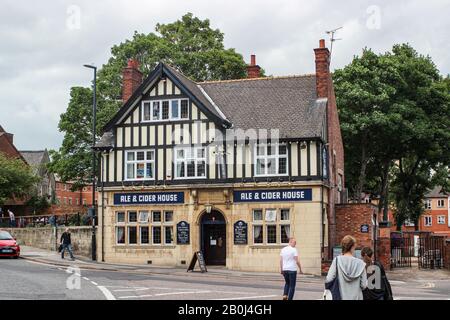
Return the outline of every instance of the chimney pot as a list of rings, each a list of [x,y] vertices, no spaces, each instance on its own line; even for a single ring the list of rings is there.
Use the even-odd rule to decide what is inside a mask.
[[[256,57],[253,53],[251,56],[250,64],[248,65],[247,66],[247,78],[259,78],[260,76],[260,70],[261,68],[257,65],[256,64]]]
[[[325,48],[325,40],[324,39],[320,39],[319,42],[319,47],[321,48]]]

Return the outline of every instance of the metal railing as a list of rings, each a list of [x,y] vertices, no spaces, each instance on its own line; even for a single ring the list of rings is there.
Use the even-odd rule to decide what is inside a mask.
[[[48,215],[17,216],[16,216],[14,221],[11,221],[9,217],[0,217],[0,227],[7,228],[30,228],[35,227],[58,226],[87,226],[91,224],[91,218],[87,214],[77,213],[70,214]]]

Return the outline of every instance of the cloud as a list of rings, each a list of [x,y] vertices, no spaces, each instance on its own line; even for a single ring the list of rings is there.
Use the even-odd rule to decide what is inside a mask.
[[[450,73],[450,63],[448,59],[450,20],[447,15],[450,10],[450,2],[433,0],[369,1],[354,0],[348,1],[250,0],[246,1],[236,0],[221,1],[215,0],[163,0],[141,1],[136,0],[60,1],[43,0],[33,6],[21,1],[3,0],[0,15],[0,118],[0,124],[15,135],[16,145],[21,149],[58,148],[63,138],[57,127],[60,114],[66,110],[70,87],[78,85],[89,86],[92,73],[81,66],[86,63],[94,63],[99,66],[107,62],[111,46],[131,37],[135,30],[146,33],[154,31],[156,23],[167,23],[178,19],[188,11],[203,19],[209,18],[213,27],[218,28],[225,34],[225,45],[236,49],[248,61],[250,54],[256,54],[258,63],[265,69],[267,74],[280,75],[314,73],[313,48],[317,46],[319,38],[328,38],[324,31],[343,26],[336,36],[343,39],[334,42],[332,68],[340,68],[349,63],[354,55],[360,54],[363,47],[370,47],[376,52],[389,51],[394,43],[409,42],[421,53],[430,55],[443,75]]]

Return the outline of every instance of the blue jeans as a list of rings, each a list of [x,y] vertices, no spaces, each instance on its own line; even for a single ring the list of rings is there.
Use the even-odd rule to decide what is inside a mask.
[[[295,292],[297,276],[297,271],[283,271],[283,275],[285,279],[284,294],[286,296],[288,296],[288,300],[292,300],[294,296]]]
[[[68,250],[70,255],[71,259],[74,259],[73,252],[71,244],[63,244],[63,246],[61,252],[61,258],[64,259],[64,254],[66,249]]]

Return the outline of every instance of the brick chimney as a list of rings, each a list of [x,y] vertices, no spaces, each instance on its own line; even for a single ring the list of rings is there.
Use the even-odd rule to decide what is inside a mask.
[[[329,50],[325,46],[325,40],[321,39],[319,42],[319,48],[314,49],[315,54],[316,76],[316,90],[318,98],[325,98],[329,96],[329,91],[331,88],[331,79],[329,67],[330,63],[330,54]]]
[[[256,65],[256,57],[253,53],[251,56],[251,61],[249,65],[247,65],[247,78],[259,78],[260,76],[260,69],[261,69],[259,65]]]
[[[123,70],[123,79],[122,98],[124,104],[132,95],[142,82],[143,75],[139,70],[139,62],[134,59],[129,59],[127,66]]]

